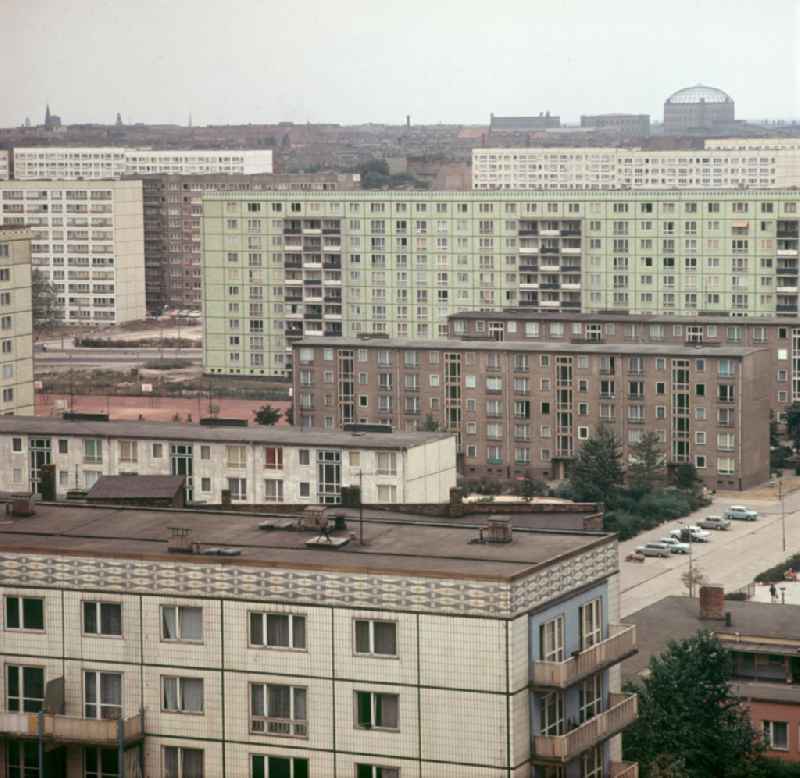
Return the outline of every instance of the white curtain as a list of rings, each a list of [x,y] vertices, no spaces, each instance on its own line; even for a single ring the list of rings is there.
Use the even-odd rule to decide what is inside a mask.
[[[203,711],[203,680],[199,678],[184,678],[181,682],[181,710],[189,712],[200,713]]]
[[[163,677],[163,709],[169,711],[174,711],[178,710],[178,683],[177,678],[167,677]]]
[[[293,640],[293,648],[305,648],[306,642],[305,617],[297,616],[293,616],[292,620]]]
[[[180,637],[184,640],[202,640],[202,609],[193,607],[180,608],[180,616],[181,624]]]
[[[290,693],[291,687],[287,686],[272,685],[268,685],[267,689],[268,693],[268,713],[269,717],[273,717],[289,719],[291,717],[290,698]]]
[[[294,719],[297,720],[305,721],[307,717],[306,714],[306,689],[294,688]]]
[[[122,635],[121,612],[121,605],[115,604],[101,604],[100,608],[101,622],[101,633],[107,635]]]
[[[251,687],[251,704],[252,714],[255,716],[266,716],[265,707],[264,686],[260,684],[253,684]]]
[[[183,749],[183,768],[181,778],[203,778],[203,751],[198,749]]]
[[[176,608],[172,607],[162,607],[162,635],[164,639],[177,639]]]
[[[179,762],[178,747],[164,747],[163,753],[164,778],[179,778]]]
[[[388,623],[374,622],[373,626],[374,632],[374,649],[376,654],[390,655],[392,656],[396,655],[396,625],[393,623]]]
[[[379,694],[376,706],[376,722],[377,726],[389,728],[398,728],[399,718],[399,698],[397,695],[385,694]]]

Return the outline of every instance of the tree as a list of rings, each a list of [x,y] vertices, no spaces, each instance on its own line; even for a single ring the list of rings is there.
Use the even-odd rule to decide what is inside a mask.
[[[651,431],[644,434],[641,439],[630,447],[631,461],[627,469],[628,482],[633,491],[640,493],[651,491],[662,478],[665,460],[661,442],[657,434]]]
[[[575,499],[580,501],[603,502],[607,504],[623,482],[623,471],[621,463],[621,450],[620,445],[612,429],[606,425],[601,425],[593,437],[586,441],[578,452],[570,472],[569,479],[570,487]]]
[[[290,406],[285,413],[284,416],[285,419],[289,425],[294,425],[293,416],[293,406]]]
[[[800,402],[795,401],[787,408],[785,413],[786,423],[786,429],[789,436],[795,443],[796,448],[800,447],[798,444],[800,441]]]
[[[32,273],[31,286],[33,326],[36,330],[53,326],[63,320],[63,310],[57,303],[58,295],[56,288],[40,270],[34,269]]]
[[[663,654],[650,659],[649,676],[633,689],[639,693],[639,717],[623,735],[624,759],[640,762],[642,778],[669,775],[682,778],[743,778],[754,775],[754,769],[761,764],[764,745],[756,733],[741,699],[732,694],[729,685],[733,669],[732,656],[710,632],[704,631],[681,642],[671,641]],[[673,767],[671,773],[664,770],[664,763]],[[661,772],[651,770],[651,766],[661,766]]]
[[[267,426],[274,426],[283,416],[282,412],[273,408],[268,404],[266,404],[254,412],[256,424]]]
[[[440,428],[439,422],[435,420],[432,414],[428,414],[424,422],[422,429],[427,432],[438,432]]]
[[[680,489],[690,491],[694,490],[699,484],[699,480],[695,466],[691,463],[680,463],[674,471],[674,477],[675,485]]]
[[[690,596],[694,596],[694,591],[699,591],[699,587],[704,585],[707,583],[707,579],[705,575],[699,567],[693,565],[691,571],[687,570],[682,573],[681,580],[684,585],[687,589]]]

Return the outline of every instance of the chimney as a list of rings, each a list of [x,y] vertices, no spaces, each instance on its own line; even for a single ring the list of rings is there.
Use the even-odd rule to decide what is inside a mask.
[[[709,584],[700,587],[700,618],[704,620],[725,620],[724,606],[725,608],[724,589],[721,585]]]

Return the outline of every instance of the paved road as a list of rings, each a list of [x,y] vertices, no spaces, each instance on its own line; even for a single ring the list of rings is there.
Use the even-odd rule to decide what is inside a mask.
[[[781,512],[780,503],[753,502],[749,505],[760,512],[760,519],[755,522],[733,522],[730,531],[713,531],[709,544],[693,544],[692,563],[703,572],[708,582],[722,585],[729,591],[746,585],[761,571],[784,560],[787,556],[800,550],[800,491],[785,497],[786,552],[783,551]],[[621,590],[621,613],[626,616],[669,595],[688,594],[680,576],[689,568],[689,555],[674,555],[667,559],[650,557],[642,564],[625,561],[625,556],[644,542],[659,540],[680,524],[676,520],[620,544]],[[696,520],[706,515],[721,515],[730,504],[742,504],[735,494],[716,497],[712,505],[692,515],[689,520]]]
[[[62,351],[48,348],[47,352],[41,351],[35,352],[35,360],[38,368],[45,368],[51,366],[68,366],[78,367],[84,365],[100,365],[108,367],[117,366],[137,366],[147,361],[157,359],[163,354],[163,358],[178,358],[187,360],[194,364],[200,364],[202,360],[202,354],[200,349],[150,349],[70,349]]]

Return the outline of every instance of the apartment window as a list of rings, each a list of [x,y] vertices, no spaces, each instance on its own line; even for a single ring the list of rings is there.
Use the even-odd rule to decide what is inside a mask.
[[[44,669],[37,667],[6,665],[6,674],[7,710],[11,712],[27,712],[34,713],[39,711],[43,708],[44,698]]]
[[[226,467],[233,468],[242,468],[246,467],[246,447],[244,446],[232,445],[234,446],[226,446]]]
[[[203,679],[171,676],[162,676],[162,712],[202,714],[204,709]]]
[[[159,443],[153,443],[151,451],[153,459],[159,459],[163,457],[163,444]]]
[[[596,746],[584,752],[581,756],[581,778],[603,778],[605,773],[604,768],[604,747]]]
[[[91,719],[107,719],[116,720],[121,718],[122,710],[122,673],[109,673],[93,671],[85,671],[84,676],[84,717]]]
[[[602,599],[596,599],[579,608],[580,618],[580,635],[581,649],[585,650],[598,643],[602,640]]]
[[[44,631],[44,599],[40,598],[12,596],[6,596],[6,629]]]
[[[83,439],[84,455],[84,463],[89,464],[102,464],[102,440],[98,439]]]
[[[265,447],[265,469],[283,469],[283,449],[280,447]]]
[[[247,499],[247,478],[229,477],[227,480],[228,491],[229,491],[231,500],[238,501],[243,501]]]
[[[119,441],[119,452],[120,462],[125,463],[136,463],[138,460],[138,443],[135,441]]]
[[[399,729],[399,695],[373,692],[355,691],[356,711],[356,724],[359,729],[371,729],[375,728],[395,730]]]
[[[540,715],[540,734],[545,735],[561,735],[564,731],[564,696],[562,692],[555,691],[539,697]]]
[[[84,778],[118,778],[119,772],[118,751],[114,748],[87,747],[83,749],[84,765]],[[23,776],[28,775],[21,771],[18,775]]]
[[[250,728],[252,733],[304,738],[308,736],[307,711],[307,688],[284,685],[255,683],[250,685],[251,709]]]
[[[202,749],[187,748],[172,746],[162,746],[163,778],[204,778],[204,753]]]
[[[249,638],[251,646],[283,649],[306,650],[306,616],[291,614],[251,612],[249,616]]]
[[[379,503],[386,503],[388,504],[397,502],[397,487],[394,485],[379,484],[377,487],[377,497]]]
[[[121,617],[122,605],[118,603],[107,603],[96,601],[85,601],[83,605],[83,630],[85,634],[104,636],[122,636],[122,621]]]
[[[251,755],[251,778],[309,778],[309,759],[297,757],[290,757]]]
[[[400,768],[373,765],[369,764],[357,763],[355,778],[400,778]]]
[[[565,623],[563,615],[540,625],[539,631],[540,643],[540,661],[560,662],[564,660],[565,656]]]
[[[301,449],[298,451],[299,465],[310,465],[310,451],[307,449]]]
[[[780,721],[763,721],[763,729],[766,742],[769,749],[774,750],[789,751],[788,734],[788,723]]]
[[[579,722],[583,723],[595,717],[601,712],[602,704],[602,675],[598,673],[587,678],[582,681],[579,688]]]
[[[278,479],[265,479],[264,484],[264,496],[265,502],[272,503],[282,503],[284,500],[284,496],[283,481]]]
[[[717,461],[717,468],[719,473],[723,475],[733,475],[735,472],[735,461],[733,457],[720,457]]]
[[[161,606],[162,641],[198,642],[202,641],[202,608],[185,606],[169,605],[171,606]]]
[[[354,620],[354,631],[355,653],[361,655],[384,656],[397,656],[397,623],[390,621],[366,620]]]
[[[396,452],[378,452],[376,456],[376,473],[379,475],[396,475],[397,471],[396,456]]]

